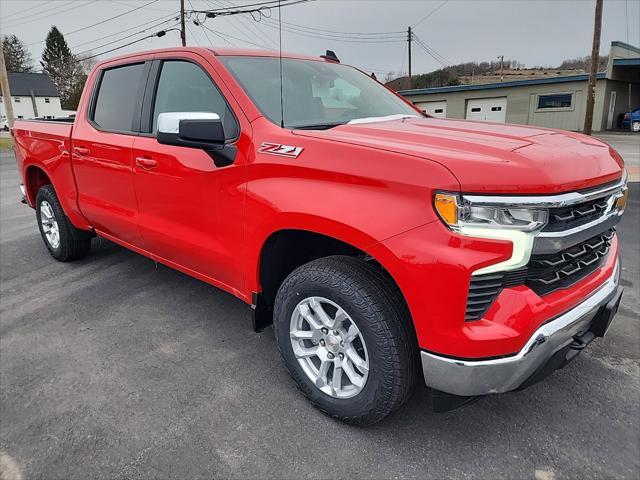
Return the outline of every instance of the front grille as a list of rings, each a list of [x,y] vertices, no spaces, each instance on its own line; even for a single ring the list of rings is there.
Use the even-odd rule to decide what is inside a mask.
[[[610,229],[572,247],[557,253],[546,255],[532,255],[528,268],[525,284],[539,295],[545,295],[559,289],[569,287],[589,275],[602,265],[609,251],[612,240],[615,234],[614,230]]]
[[[601,198],[570,206],[554,208],[549,209],[549,221],[542,231],[551,232],[555,232],[562,231],[581,226],[599,218],[606,212],[609,207],[609,202],[610,196]]]
[[[470,283],[465,316],[465,321],[473,321],[482,318],[486,312],[498,296],[502,289],[518,285],[524,284],[527,274],[527,269],[521,269],[512,271],[473,276]]]
[[[465,321],[474,321],[483,318],[486,313],[503,289],[520,285],[526,285],[539,295],[543,296],[560,289],[569,287],[583,279],[603,265],[609,251],[615,231],[610,229],[572,247],[557,253],[546,255],[532,255],[529,264],[524,268],[516,270],[475,276],[471,277],[465,315]]]

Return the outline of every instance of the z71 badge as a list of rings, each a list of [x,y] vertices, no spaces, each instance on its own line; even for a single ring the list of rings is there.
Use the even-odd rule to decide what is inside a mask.
[[[303,150],[303,147],[294,146],[278,144],[269,142],[263,142],[257,152],[268,154],[293,158],[297,158]]]

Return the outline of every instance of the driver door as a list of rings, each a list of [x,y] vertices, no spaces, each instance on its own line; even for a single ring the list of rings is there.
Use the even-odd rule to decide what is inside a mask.
[[[140,231],[147,250],[161,262],[231,290],[240,289],[243,281],[240,270],[229,267],[238,263],[243,238],[243,211],[244,155],[238,147],[234,164],[222,168],[216,167],[211,156],[204,150],[180,146],[159,144],[156,139],[158,114],[166,112],[207,112],[219,114],[222,121],[228,143],[236,143],[241,134],[240,123],[221,92],[212,79],[209,71],[195,61],[200,57],[195,56],[155,60],[145,96],[146,107],[143,111],[142,130],[149,130],[136,138],[133,145],[134,183],[138,202]]]

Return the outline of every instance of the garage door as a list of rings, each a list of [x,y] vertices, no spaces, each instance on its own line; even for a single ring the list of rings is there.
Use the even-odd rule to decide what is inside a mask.
[[[471,120],[487,121],[504,123],[506,120],[507,97],[500,97],[498,98],[468,99],[467,104],[466,119]]]
[[[429,115],[435,117],[446,118],[446,113],[447,101],[432,101],[430,102],[419,102],[414,104],[419,108],[425,111]]]

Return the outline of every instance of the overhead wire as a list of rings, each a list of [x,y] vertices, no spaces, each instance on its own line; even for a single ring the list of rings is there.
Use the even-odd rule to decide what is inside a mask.
[[[31,10],[42,7],[42,5],[48,3],[47,1],[43,1],[38,3],[38,4],[15,12],[4,15],[3,16],[2,20],[16,16],[24,16],[25,13]]]
[[[53,15],[57,15],[68,12],[81,7],[89,5],[88,1],[79,6],[72,0],[60,5],[56,5],[55,7],[46,9],[33,15],[31,15],[26,18],[21,18],[10,20],[8,24],[4,25],[3,28],[13,28],[49,18]],[[68,8],[62,8],[70,5],[72,5]],[[52,14],[53,10],[56,12]]]
[[[225,12],[231,10],[231,9],[238,10],[244,9],[250,7],[264,7],[269,5],[278,4],[280,0],[270,0],[251,4],[247,4],[230,7],[225,7],[216,9],[200,10],[196,12],[201,13],[212,13]],[[304,3],[315,0],[284,0],[292,2],[281,6],[293,5],[300,3]],[[246,11],[242,13],[247,13]]]
[[[96,23],[80,28],[70,32],[63,32],[65,37],[87,29],[107,22],[131,13],[154,3],[159,0],[153,0],[143,5],[138,6],[132,9]],[[46,39],[41,41],[29,43],[27,46],[31,46],[41,44],[46,42]],[[117,34],[112,34],[100,38],[107,38],[112,35],[116,35]],[[159,18],[164,18],[169,15],[164,16]],[[130,29],[137,28],[138,27],[133,27]],[[92,43],[90,42],[84,42],[87,43]],[[122,31],[123,33],[126,29]]]
[[[265,48],[263,45],[248,41],[248,40],[236,37],[226,33],[222,33],[214,30],[208,27],[203,23],[202,26],[206,29],[224,39],[223,35],[232,39],[246,43],[257,47],[261,49]],[[233,45],[236,46],[238,45]]]
[[[153,25],[149,26],[142,30],[138,32],[133,33],[128,36],[121,39],[120,40],[126,39],[139,33],[143,33],[149,29],[154,28],[170,21],[176,18],[177,20],[179,13],[177,12],[172,13],[174,14],[162,16],[148,22],[143,23],[111,34],[100,37],[84,42],[70,46],[72,49],[102,40],[113,37],[126,32],[146,25],[161,20],[163,20]],[[94,48],[100,48],[98,47],[91,47]]]
[[[418,25],[423,22],[428,18],[430,17],[443,7],[450,0],[445,0],[435,8],[429,12],[417,22],[411,26],[414,28]]]
[[[399,43],[406,42],[406,38],[399,37],[377,38],[344,38],[335,36],[323,35],[313,33],[297,31],[283,25],[282,30],[292,34],[302,36],[348,43]],[[265,26],[272,29],[276,29],[279,28],[262,20],[262,22]]]
[[[167,33],[171,31],[178,31],[177,24],[154,34],[149,35],[120,46],[111,49],[83,58],[83,60],[93,59],[101,55],[115,51],[129,46],[154,37],[162,37]],[[162,32],[162,36],[158,34]]]
[[[239,25],[232,16],[228,16],[227,21],[228,19],[228,25],[238,32],[238,34],[247,39],[248,39],[250,44],[258,44],[262,42],[262,40],[252,35],[250,38],[245,29],[241,28],[244,25]],[[220,2],[216,2],[217,4],[222,5]],[[240,17],[238,15],[238,20]],[[209,2],[206,3],[210,4]]]
[[[246,19],[241,15],[236,17],[237,22],[251,31],[256,32],[257,36],[253,38],[259,38],[259,41],[266,40],[269,44],[275,48],[278,47],[277,43],[270,37],[260,28],[259,28],[257,23],[250,20]],[[215,0],[217,4],[222,5],[232,5],[231,3],[225,0]],[[231,16],[230,20],[233,18]]]
[[[68,36],[95,26],[104,24],[105,23],[121,17],[128,14],[132,13],[154,3],[158,2],[160,0],[151,0],[151,1],[142,5],[136,7],[132,9],[114,16],[86,26],[69,32],[65,32],[65,36]]]
[[[426,53],[432,57],[441,64],[446,67],[450,67],[453,63],[444,56],[440,54],[427,44],[421,38],[414,34],[413,38],[416,42]]]
[[[165,23],[172,21],[173,17],[172,18],[146,28],[128,35],[106,43],[96,46],[90,48],[75,55],[81,56],[94,50],[102,48],[122,41],[153,29],[158,27]]]

